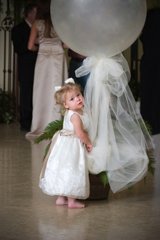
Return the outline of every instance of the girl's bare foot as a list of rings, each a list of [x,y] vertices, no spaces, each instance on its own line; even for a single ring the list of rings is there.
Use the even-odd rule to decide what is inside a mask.
[[[60,206],[68,204],[68,201],[66,197],[60,196],[59,196],[56,201],[56,205],[59,205]]]
[[[86,205],[78,201],[74,200],[75,201],[68,201],[68,208],[73,208],[71,209],[80,208],[84,208],[85,206]]]

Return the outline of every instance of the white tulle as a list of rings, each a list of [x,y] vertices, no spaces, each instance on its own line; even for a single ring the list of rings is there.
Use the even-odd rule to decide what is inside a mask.
[[[129,88],[128,83],[130,76],[129,68],[127,62],[122,54],[109,58],[103,58],[89,57],[84,60],[83,64],[76,72],[77,77],[79,77],[90,73],[85,90],[85,103],[91,119],[89,133],[94,144],[92,152],[88,154],[88,166],[91,173],[95,174],[106,171],[111,189],[115,192],[122,190],[134,184],[142,179],[147,173],[149,160],[145,149],[153,149],[153,142],[142,118],[133,96]]]

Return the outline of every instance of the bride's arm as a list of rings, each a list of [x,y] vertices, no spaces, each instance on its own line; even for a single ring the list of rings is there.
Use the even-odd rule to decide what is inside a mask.
[[[38,35],[38,31],[36,27],[36,25],[34,22],[31,29],[31,31],[28,43],[28,49],[32,51],[37,51],[38,50],[38,46],[36,44],[37,39]]]

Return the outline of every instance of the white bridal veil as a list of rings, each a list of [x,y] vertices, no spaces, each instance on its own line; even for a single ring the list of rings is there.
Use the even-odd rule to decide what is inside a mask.
[[[91,123],[89,132],[94,145],[92,152],[88,154],[88,159],[89,171],[94,174],[97,174],[103,171],[106,171],[111,189],[114,193],[134,184],[142,179],[147,173],[149,160],[147,155],[146,150],[153,149],[153,145],[151,137],[147,129],[128,85],[128,82],[130,78],[130,73],[127,61],[125,59],[121,53],[111,58],[103,58],[89,57],[84,60],[83,65],[75,71],[78,78],[79,77],[90,73],[85,90],[85,100],[86,108],[90,115],[91,119]]]

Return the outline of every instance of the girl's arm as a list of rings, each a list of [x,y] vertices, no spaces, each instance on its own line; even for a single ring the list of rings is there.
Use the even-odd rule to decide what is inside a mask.
[[[36,43],[37,38],[38,34],[38,31],[36,27],[36,25],[34,22],[31,29],[31,31],[28,43],[28,49],[33,51],[37,51],[38,49],[39,48],[35,45]]]
[[[82,121],[78,115],[77,114],[73,114],[71,117],[71,122],[73,123],[75,134],[86,146],[88,151],[91,151],[92,149],[92,144],[89,137],[87,132],[84,130]]]

